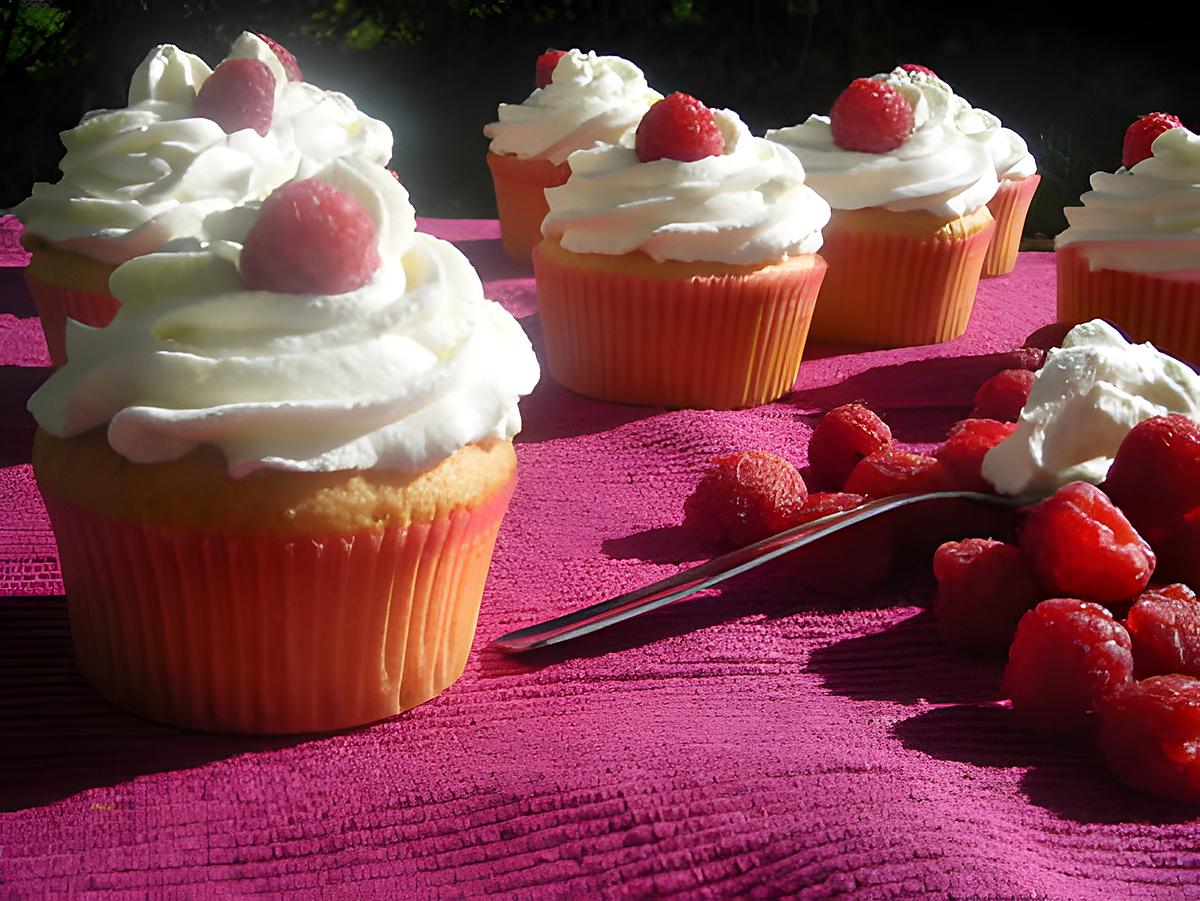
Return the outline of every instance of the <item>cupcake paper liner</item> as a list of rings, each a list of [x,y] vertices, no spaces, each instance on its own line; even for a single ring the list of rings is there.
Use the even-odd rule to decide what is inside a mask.
[[[104,327],[110,323],[120,306],[120,301],[106,292],[99,293],[82,290],[43,281],[27,271],[25,277],[36,310],[39,316],[52,364],[57,367],[66,363],[65,330],[66,319],[71,318],[91,326]]]
[[[999,189],[987,206],[995,221],[994,231],[984,259],[982,277],[992,277],[1006,274],[1012,271],[1015,266],[1028,210],[1041,178],[1038,173],[1024,178],[1001,180]]]
[[[1076,323],[1101,317],[1123,328],[1132,340],[1140,342],[1149,341],[1160,349],[1194,363],[1200,363],[1200,269],[1175,273],[1144,273],[1105,269],[1091,269],[1087,260],[1080,252],[1086,244],[1072,244],[1056,250],[1057,288],[1057,318],[1059,322]]]
[[[500,224],[502,245],[509,256],[521,262],[529,263],[534,246],[542,240],[541,225],[549,210],[544,192],[546,188],[563,185],[571,172],[567,163],[555,164],[543,159],[521,159],[512,155],[499,155],[488,151],[487,161],[492,174]]]
[[[182,528],[149,526],[84,509],[51,494],[44,494],[58,542],[76,658],[84,677],[110,701],[156,720],[190,728],[249,734],[282,734],[333,730],[373,722],[418,705],[440,693],[462,674],[472,642],[481,598],[499,526],[515,484],[515,477],[474,507],[457,507],[429,522],[349,535],[306,538],[208,533]]]
[[[963,236],[921,236],[827,227],[821,252],[829,266],[812,321],[811,336],[817,340],[882,347],[906,347],[941,342],[956,338],[965,331],[972,311],[983,260],[993,229],[991,221],[984,227]]]
[[[817,293],[827,266],[815,255],[744,274],[699,276],[688,279],[668,279],[579,268],[548,257],[539,247],[533,257],[549,371],[556,380],[577,393],[607,401],[684,408],[732,409],[767,403],[785,394],[795,384]]]

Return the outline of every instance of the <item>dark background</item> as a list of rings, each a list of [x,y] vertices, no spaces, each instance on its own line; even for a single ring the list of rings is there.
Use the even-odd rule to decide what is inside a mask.
[[[908,62],[927,64],[973,104],[991,110],[1026,139],[1044,177],[1026,227],[1026,235],[1053,235],[1065,226],[1061,207],[1076,204],[1092,171],[1118,168],[1124,129],[1136,116],[1156,109],[1175,113],[1196,129],[1195,44],[1188,4],[1108,7],[1092,4],[926,3],[891,0],[761,0],[727,4],[702,0],[566,0],[554,2],[450,0],[285,2],[281,0],[200,0],[195,2],[0,0],[1,82],[6,127],[0,134],[0,209],[21,201],[35,180],[55,180],[62,151],[57,135],[93,108],[124,106],[129,77],[151,46],[172,42],[216,65],[241,29],[267,33],[295,52],[309,82],[348,93],[360,108],[390,124],[395,138],[394,165],[422,216],[489,217],[495,214],[481,128],[495,117],[497,102],[521,102],[532,89],[534,59],[548,46],[620,54],[642,66],[652,86],[665,93],[680,89],[740,113],[753,131],[798,123],[811,112],[825,112],[848,81]]]

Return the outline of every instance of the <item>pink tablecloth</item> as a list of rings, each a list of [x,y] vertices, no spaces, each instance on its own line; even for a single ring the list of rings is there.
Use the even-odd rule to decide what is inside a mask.
[[[526,424],[518,445],[522,478],[501,536],[467,673],[441,697],[392,721],[330,737],[262,740],[189,734],[140,720],[106,705],[80,680],[72,661],[53,540],[26,462],[29,426],[23,401],[42,376],[40,337],[14,282],[2,282],[16,314],[0,317],[3,459],[0,496],[0,637],[0,887],[19,896],[62,892],[263,891],[298,895],[624,894],[771,895],[780,893],[1053,897],[1171,895],[1200,890],[1196,810],[1140,796],[1113,783],[1087,748],[1046,742],[1015,731],[995,697],[999,669],[945,651],[908,582],[850,605],[808,594],[785,569],[553,652],[513,660],[488,649],[489,640],[506,631],[670,573],[699,554],[675,527],[703,460],[721,452],[760,446],[804,463],[807,436],[822,409],[860,398],[884,412],[899,440],[925,448],[968,409],[976,385],[1000,366],[1000,352],[1052,317],[1054,270],[1050,255],[1025,254],[1011,277],[984,282],[968,335],[943,346],[862,354],[812,347],[795,390],[777,404],[740,413],[676,412],[595,403],[572,395],[547,378],[523,405]],[[514,312],[539,344],[536,302],[529,271],[501,256],[495,222],[424,221],[423,227],[457,242],[478,266],[492,296]]]

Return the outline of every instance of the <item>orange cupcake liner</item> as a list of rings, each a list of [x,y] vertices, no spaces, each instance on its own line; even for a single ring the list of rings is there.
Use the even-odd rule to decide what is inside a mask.
[[[1080,251],[1086,244],[1072,244],[1056,250],[1057,290],[1057,319],[1061,322],[1078,323],[1101,317],[1118,325],[1135,341],[1152,343],[1160,349],[1194,363],[1200,363],[1200,268],[1186,273],[1144,273],[1092,268]]]
[[[530,263],[532,248],[542,240],[541,225],[549,210],[544,192],[546,188],[564,185],[571,173],[567,163],[556,164],[544,159],[521,159],[513,155],[499,155],[488,151],[487,162],[492,175],[498,211],[502,245],[509,256],[521,262]]]
[[[815,255],[743,274],[697,276],[690,279],[669,279],[576,267],[551,258],[538,247],[533,258],[548,367],[553,377],[572,391],[604,401],[683,408],[732,409],[765,404],[785,394],[795,384],[818,291],[827,265]]]
[[[971,315],[983,261],[993,229],[989,215],[986,226],[964,235],[913,235],[826,227],[821,254],[829,265],[813,317],[811,335],[814,340],[882,347],[902,347],[944,342],[964,333]]]
[[[1015,266],[1028,210],[1041,178],[1037,173],[1020,179],[1002,179],[997,193],[987,205],[995,221],[995,229],[984,259],[982,277],[992,277],[1006,274],[1012,271]]]
[[[58,541],[76,658],[84,677],[108,700],[150,718],[188,728],[248,734],[283,734],[334,730],[377,721],[415,706],[439,694],[462,674],[473,639],[481,598],[498,530],[515,484],[515,477],[474,507],[457,507],[429,522],[359,534],[306,538],[219,534],[148,526],[81,508],[50,494],[44,495]]]
[[[120,306],[120,301],[106,292],[91,292],[43,281],[27,271],[24,276],[40,320],[52,363],[56,367],[64,364],[67,360],[65,341],[66,319],[71,318],[91,326],[104,327],[110,323]]]

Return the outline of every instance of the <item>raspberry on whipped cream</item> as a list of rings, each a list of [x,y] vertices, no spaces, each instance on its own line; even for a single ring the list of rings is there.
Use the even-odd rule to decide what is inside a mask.
[[[230,475],[236,478],[262,468],[320,471],[379,468],[418,472],[436,464],[463,446],[490,438],[509,439],[520,429],[518,398],[532,390],[540,372],[525,332],[505,310],[484,298],[481,282],[465,257],[449,243],[417,232],[407,192],[383,167],[360,158],[334,160],[312,176],[348,198],[369,217],[375,229],[354,229],[354,235],[377,242],[378,265],[361,286],[336,293],[251,290],[238,266],[247,240],[259,221],[263,204],[255,201],[206,217],[202,239],[186,238],[120,266],[111,277],[111,290],[123,305],[106,329],[68,322],[68,361],[30,398],[29,407],[43,430],[64,439],[106,425],[111,448],[137,464],[178,460],[200,445],[214,445],[224,453]]]

